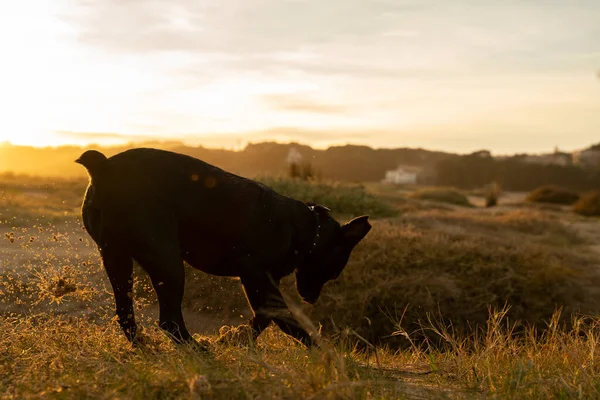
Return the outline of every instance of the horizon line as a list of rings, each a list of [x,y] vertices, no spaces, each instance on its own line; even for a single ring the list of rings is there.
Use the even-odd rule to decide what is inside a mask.
[[[183,137],[175,138],[166,138],[146,136],[142,136],[145,140],[131,140],[117,144],[103,144],[91,142],[86,144],[81,144],[73,143],[69,144],[47,145],[15,144],[9,140],[1,141],[0,147],[8,146],[15,147],[37,149],[47,149],[76,148],[83,149],[87,147],[94,148],[111,149],[141,145],[154,143],[163,145],[172,144],[179,144],[191,148],[202,148],[212,150],[223,150],[235,152],[243,152],[249,145],[253,145],[267,143],[272,143],[280,145],[295,145],[308,147],[314,150],[320,150],[325,151],[331,148],[342,147],[366,147],[375,150],[396,150],[400,149],[421,150],[451,154],[463,155],[467,155],[483,151],[489,151],[493,156],[495,151],[487,148],[483,148],[476,150],[463,152],[423,147],[424,146],[410,147],[385,147],[373,146],[368,144],[347,142],[343,144],[332,144],[324,146],[313,145],[303,142],[294,140],[284,141],[273,139],[263,139],[256,141],[247,140],[244,144],[237,148],[237,146],[216,146],[206,145],[196,142],[200,139],[195,139],[196,143],[191,143]],[[495,154],[496,157],[523,155],[541,155],[554,154],[557,150],[562,153],[574,154],[590,148],[597,143],[591,143],[585,147],[569,150],[564,150],[557,146],[555,147],[555,151],[547,152],[523,152],[501,153]],[[132,135],[109,134],[113,137],[121,136],[128,137]],[[210,136],[209,139],[216,139],[216,136]],[[87,132],[91,134],[97,134],[92,132]]]

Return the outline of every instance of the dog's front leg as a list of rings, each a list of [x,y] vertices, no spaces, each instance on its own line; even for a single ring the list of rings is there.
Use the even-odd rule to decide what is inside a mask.
[[[241,279],[247,298],[254,313],[254,315],[250,322],[252,329],[253,338],[256,339],[269,324],[273,321],[284,332],[300,341],[308,347],[312,346],[313,342],[310,336],[300,325],[293,316],[286,304],[278,286],[279,282],[274,282],[271,277],[265,274],[264,276],[252,277],[242,277]]]
[[[274,305],[272,300],[275,298],[274,293],[274,284],[268,280],[268,276],[244,276],[241,280],[246,296],[254,315],[250,320],[249,324],[252,329],[252,335],[254,340],[266,329],[273,320],[272,309]]]
[[[128,254],[117,247],[107,246],[100,249],[104,266],[112,286],[114,294],[117,315],[119,323],[128,340],[134,344],[136,341],[136,334],[137,328],[134,316],[134,312],[132,295],[133,285],[133,279],[132,275],[133,269],[133,260]]]

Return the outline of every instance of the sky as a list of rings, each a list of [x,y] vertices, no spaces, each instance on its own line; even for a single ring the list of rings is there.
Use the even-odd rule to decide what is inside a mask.
[[[297,141],[317,147],[349,143],[383,147],[416,147],[461,152],[488,149],[495,153],[544,152],[555,149],[575,150],[600,141],[600,2],[596,0],[326,0],[21,0],[0,2],[0,142],[40,146],[70,144],[115,144],[156,139],[182,140],[189,144],[231,148],[262,140]]]

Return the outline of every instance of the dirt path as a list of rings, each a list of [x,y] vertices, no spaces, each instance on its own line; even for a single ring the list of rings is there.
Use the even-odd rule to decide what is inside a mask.
[[[59,264],[69,264],[81,260],[98,259],[98,253],[95,245],[76,220],[55,224],[33,224],[29,227],[15,228],[0,224],[0,272],[7,269],[14,270],[27,266],[42,266],[49,261]]]

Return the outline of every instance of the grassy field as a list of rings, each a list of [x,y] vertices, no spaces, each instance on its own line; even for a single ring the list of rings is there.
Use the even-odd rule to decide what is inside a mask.
[[[373,230],[357,248],[340,279],[325,286],[322,296],[313,308],[299,302],[293,288],[293,279],[286,280],[284,290],[304,324],[321,332],[322,347],[308,351],[272,327],[250,347],[216,342],[221,326],[241,324],[250,315],[238,281],[188,270],[183,312],[191,332],[214,343],[208,355],[176,347],[156,328],[157,312],[156,299],[143,272],[138,268],[135,287],[136,312],[147,343],[138,349],[127,344],[114,319],[112,294],[95,247],[81,226],[77,211],[87,182],[9,176],[0,179],[0,249],[0,398],[191,398],[195,399],[332,398],[368,399],[509,398],[600,398],[600,317],[600,230],[598,219],[581,217],[568,209],[528,204],[522,195],[508,194],[500,198],[498,207],[486,209],[476,197],[466,195],[473,207],[458,206],[432,197],[420,198],[417,188],[400,188],[377,185],[345,186],[276,180],[267,182],[283,192],[303,199],[324,203],[343,219],[367,212],[375,217]]]

